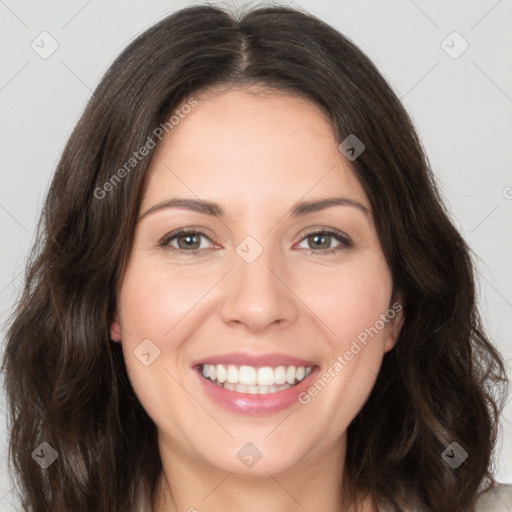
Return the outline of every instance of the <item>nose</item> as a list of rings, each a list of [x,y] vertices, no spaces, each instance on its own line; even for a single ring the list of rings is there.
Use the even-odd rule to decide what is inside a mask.
[[[230,272],[226,283],[221,311],[222,318],[225,323],[242,327],[254,334],[272,326],[282,328],[295,322],[298,317],[300,301],[293,292],[293,280],[290,273],[269,248],[263,248],[263,252],[253,261],[247,260],[237,254],[234,260],[234,269]]]

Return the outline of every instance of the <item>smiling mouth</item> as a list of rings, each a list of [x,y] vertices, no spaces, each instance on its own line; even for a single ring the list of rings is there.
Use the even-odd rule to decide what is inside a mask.
[[[230,391],[253,394],[269,394],[288,389],[298,384],[303,380],[311,373],[313,366],[294,366],[256,367],[244,365],[239,366],[218,364],[214,365],[208,364],[202,364],[197,367],[202,377],[216,385]]]

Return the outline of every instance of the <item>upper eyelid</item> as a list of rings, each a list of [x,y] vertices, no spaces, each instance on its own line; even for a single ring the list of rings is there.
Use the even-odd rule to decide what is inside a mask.
[[[321,227],[315,228],[317,227],[306,230],[305,232],[302,232],[302,236],[301,240],[307,236],[317,233],[324,233],[337,235],[351,241],[351,237],[347,234],[341,230],[335,228]]]

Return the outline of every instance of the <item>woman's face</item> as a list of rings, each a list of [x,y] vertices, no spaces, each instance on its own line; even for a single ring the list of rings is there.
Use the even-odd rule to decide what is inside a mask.
[[[161,447],[169,456],[225,471],[250,474],[274,473],[341,456],[347,427],[365,403],[376,380],[384,353],[393,347],[401,316],[392,299],[392,281],[375,228],[369,201],[335,140],[330,123],[311,102],[279,93],[259,95],[245,91],[227,90],[195,98],[198,102],[157,147],[150,166],[129,262],[120,290],[116,318],[111,327],[112,339],[121,341],[129,377],[138,398],[158,428]],[[171,200],[216,203],[216,207],[171,206]],[[338,204],[321,203],[328,198],[339,198]],[[190,230],[189,234],[174,235],[180,229]]]

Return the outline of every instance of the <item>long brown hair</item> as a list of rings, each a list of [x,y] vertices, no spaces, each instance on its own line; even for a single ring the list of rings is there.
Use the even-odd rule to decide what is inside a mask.
[[[218,85],[260,85],[311,99],[329,116],[339,143],[352,133],[365,144],[365,151],[351,164],[372,205],[378,233],[396,288],[404,299],[405,321],[395,348],[386,354],[375,387],[361,411],[349,426],[344,484],[355,504],[363,494],[398,510],[403,492],[435,512],[461,512],[473,509],[479,491],[494,483],[491,470],[501,407],[499,390],[508,386],[503,361],[484,333],[476,306],[472,254],[447,214],[419,140],[403,106],[371,61],[345,37],[322,21],[300,10],[282,7],[261,7],[237,15],[212,6],[193,6],[170,15],[136,38],[114,62],[95,91],[63,151],[44,205],[35,246],[29,262],[23,294],[10,322],[3,365],[11,426],[9,452],[24,511],[128,512],[140,491],[152,496],[162,469],[155,426],[136,397],[127,376],[120,344],[110,342],[109,329],[131,244],[151,151],[139,158],[133,168],[125,165],[185,101],[201,90]],[[58,453],[58,460],[45,470],[35,463],[30,453],[45,441]],[[454,441],[470,454],[455,470],[440,455]]]

